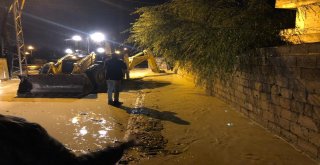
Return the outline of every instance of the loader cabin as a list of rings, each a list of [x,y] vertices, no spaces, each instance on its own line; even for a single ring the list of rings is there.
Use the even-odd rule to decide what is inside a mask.
[[[73,54],[71,55],[72,54],[68,55],[62,60],[62,73],[68,74],[72,73],[74,67],[74,63],[76,63],[80,60],[86,56],[82,56]]]

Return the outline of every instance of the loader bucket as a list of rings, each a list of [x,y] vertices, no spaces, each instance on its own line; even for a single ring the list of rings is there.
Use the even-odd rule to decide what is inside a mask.
[[[92,91],[92,85],[88,77],[84,74],[60,74],[56,75],[46,74],[41,74],[38,75],[19,76],[20,80],[19,89],[18,87],[17,96],[20,97],[40,97],[59,98],[63,98],[70,97],[79,98],[84,96],[88,94]]]

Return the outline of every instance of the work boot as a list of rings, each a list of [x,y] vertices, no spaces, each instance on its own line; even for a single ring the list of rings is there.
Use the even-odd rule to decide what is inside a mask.
[[[114,105],[114,102],[112,100],[108,100],[108,105]]]
[[[124,102],[114,101],[113,104],[115,106],[121,106],[123,103]]]

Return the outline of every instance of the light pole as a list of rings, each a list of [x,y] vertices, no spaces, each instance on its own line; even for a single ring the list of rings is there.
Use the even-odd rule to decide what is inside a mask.
[[[24,51],[25,61],[25,65],[26,69],[25,67],[26,75],[28,75],[28,65],[27,58],[28,60],[27,56],[31,54],[30,53],[26,51],[25,53]]]

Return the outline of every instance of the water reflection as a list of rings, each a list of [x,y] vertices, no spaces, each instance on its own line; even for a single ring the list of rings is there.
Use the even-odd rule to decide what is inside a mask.
[[[226,124],[228,125],[226,126],[231,127],[235,125],[231,122],[230,122]]]
[[[71,121],[73,124],[77,124],[79,120],[79,117],[75,117],[74,118],[73,117]]]
[[[100,136],[98,137],[102,138],[100,137],[105,137],[107,135],[107,131],[105,130],[102,130],[98,131]]]
[[[102,148],[107,145],[108,142],[117,141],[118,141],[118,139],[114,139],[110,134],[110,130],[115,130],[116,126],[118,126],[119,122],[115,121],[115,119],[108,116],[106,119],[102,114],[90,112],[82,112],[77,114],[69,120],[72,127],[73,142],[75,144],[74,149],[71,144],[69,148],[75,152],[79,152],[81,147],[82,148]],[[94,147],[90,147],[88,146],[93,146]]]
[[[86,128],[87,127],[82,127],[80,131],[79,132],[81,136],[83,136],[87,134],[88,132]]]

